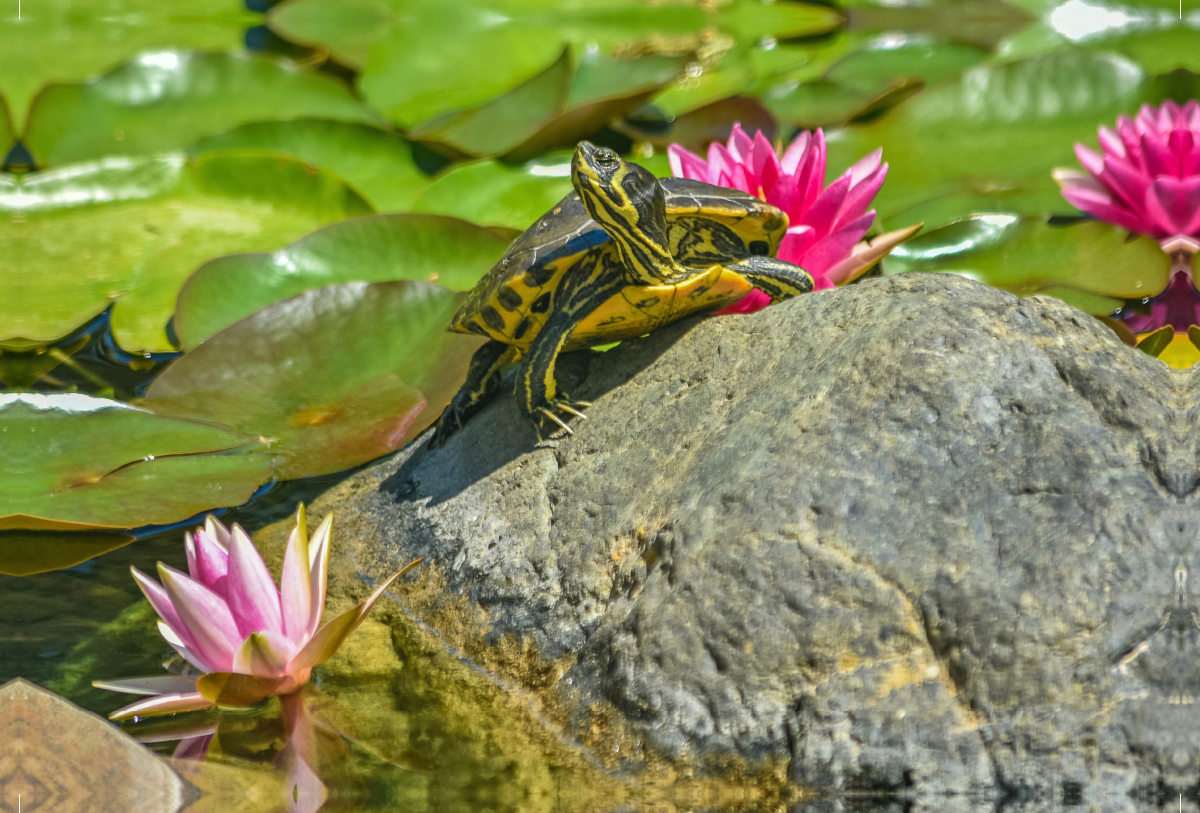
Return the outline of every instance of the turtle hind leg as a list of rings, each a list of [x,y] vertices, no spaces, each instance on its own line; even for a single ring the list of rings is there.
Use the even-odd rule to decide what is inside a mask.
[[[500,377],[499,372],[503,366],[519,357],[518,348],[492,339],[480,347],[472,357],[465,382],[439,417],[435,431],[429,445],[433,448],[441,447],[450,436],[463,427],[468,419],[482,408],[499,383]]]
[[[728,267],[742,276],[755,287],[770,296],[772,304],[795,296],[813,291],[814,283],[812,276],[806,271],[798,266],[774,258],[762,256],[753,256],[735,263],[731,263]]]

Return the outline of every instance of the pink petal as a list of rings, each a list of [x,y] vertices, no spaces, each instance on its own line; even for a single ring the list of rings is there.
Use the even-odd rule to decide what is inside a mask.
[[[281,634],[269,632],[256,632],[249,635],[239,648],[233,660],[233,671],[237,673],[262,677],[280,677],[287,671],[287,665],[295,655],[298,648],[287,638]]]
[[[326,596],[331,529],[334,514],[330,513],[325,518],[309,542],[310,600],[311,610],[304,640],[311,639],[318,627],[323,613]]]
[[[190,692],[161,695],[128,705],[111,713],[108,719],[116,721],[137,717],[144,717],[210,708],[213,704],[202,696],[199,692]]]
[[[211,671],[215,668],[193,652],[176,631],[160,620],[157,624],[160,635],[190,664],[202,672]]]
[[[799,218],[799,198],[797,192],[796,179],[789,175],[782,175],[770,189],[765,189],[766,193],[765,202],[782,210],[789,218],[789,223]]]
[[[1115,205],[1107,192],[1097,191],[1080,185],[1074,186],[1063,186],[1062,193],[1069,203],[1101,220],[1112,223],[1134,232],[1153,235],[1159,233],[1152,223],[1124,207]]]
[[[797,226],[789,229],[782,239],[777,254],[777,259],[807,268],[804,264],[804,259],[807,252],[821,237],[810,226]]]
[[[167,694],[195,692],[196,678],[177,675],[162,675],[157,676],[108,681],[100,680],[93,681],[92,685],[97,688],[122,693],[151,696]]]
[[[822,129],[817,129],[807,151],[796,173],[797,191],[801,199],[801,207],[793,219],[793,223],[807,216],[808,210],[813,206],[820,195],[823,187],[826,170],[826,147]]]
[[[716,142],[709,144],[708,159],[708,166],[710,177],[718,177],[722,174],[732,173],[733,168],[737,163],[724,146]]]
[[[194,559],[195,569],[190,568],[193,562],[189,561],[189,569],[192,577],[197,581],[222,596],[226,595],[229,560],[227,549],[204,530],[199,530],[192,538],[192,543],[194,556],[189,556],[189,560]]]
[[[745,165],[739,164],[734,167],[732,172],[729,177],[729,187],[743,191],[753,195],[757,195],[760,189],[757,179],[752,177]]]
[[[739,123],[735,123],[732,128],[730,136],[728,140],[728,149],[729,153],[737,162],[742,163],[747,162],[750,156],[753,146],[753,142],[745,132]]]
[[[874,221],[875,215],[873,211],[863,215],[832,234],[819,241],[806,252],[802,266],[813,275],[824,274],[835,265],[848,257],[855,244],[859,242]]]
[[[781,169],[785,174],[794,175],[809,145],[812,135],[809,131],[801,131],[784,153],[781,159]]]
[[[285,554],[281,578],[281,596],[283,629],[288,638],[298,645],[306,641],[312,606],[312,592],[309,559],[309,547],[303,505],[298,510],[297,526],[293,528]]]
[[[231,535],[227,592],[227,601],[242,637],[258,631],[266,631],[282,634],[283,626],[279,592],[270,573],[261,556],[247,534],[240,527],[235,525]]]
[[[230,536],[229,530],[218,520],[212,514],[206,517],[204,530],[220,547],[223,551],[228,552]]]
[[[158,570],[162,584],[185,628],[186,636],[195,646],[193,652],[207,663],[219,669],[227,669],[241,640],[236,623],[225,601],[213,591],[182,573],[159,562]]]
[[[158,615],[175,633],[183,641],[186,637],[186,627],[182,621],[165,589],[157,582],[131,565],[131,571],[134,579],[152,607]]]
[[[812,227],[820,237],[829,234],[834,226],[850,188],[851,182],[849,176],[843,176],[835,181],[821,193],[803,217],[803,223]]]
[[[708,165],[703,159],[680,146],[672,143],[668,148],[668,159],[672,173],[676,177],[682,177],[710,183]]]
[[[1126,158],[1126,152],[1124,144],[1118,134],[1110,128],[1106,127],[1099,127],[1098,139],[1102,148],[1106,153],[1123,159]]]
[[[834,285],[843,285],[858,277],[897,246],[913,236],[922,228],[923,223],[880,235],[869,242],[860,242],[852,248],[850,256],[828,269],[822,278]]]
[[[1104,172],[1098,175],[1098,181],[1117,198],[1114,203],[1120,202],[1134,211],[1140,210],[1144,204],[1146,191],[1151,181],[1150,177],[1138,171],[1125,162],[1108,156],[1104,161]]]
[[[773,146],[766,138],[761,131],[757,131],[750,156],[750,168],[758,180],[758,185],[765,195],[775,186],[781,175],[780,165]]]
[[[1182,180],[1170,177],[1158,177],[1151,185],[1146,196],[1146,214],[1167,234],[1191,234],[1200,228],[1200,177],[1193,177]]]
[[[181,739],[171,757],[172,762],[198,762],[204,760],[212,740],[212,733],[202,736],[192,737]],[[217,733],[214,726],[213,734]]]
[[[889,165],[883,164],[849,190],[833,228],[840,228],[846,221],[861,216],[870,206],[873,199],[885,181]]]
[[[1104,158],[1081,144],[1076,143],[1074,149],[1075,154],[1080,163],[1091,173],[1098,176],[1104,171]]]
[[[849,174],[853,185],[857,185],[877,170],[881,166],[882,148],[878,148],[873,151],[850,167],[844,174]]]
[[[1176,162],[1163,138],[1158,133],[1146,133],[1141,140],[1141,154],[1147,173],[1154,176],[1167,175],[1174,175],[1176,171]]]

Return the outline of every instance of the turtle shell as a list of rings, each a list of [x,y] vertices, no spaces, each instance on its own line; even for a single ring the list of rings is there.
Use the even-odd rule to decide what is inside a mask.
[[[659,180],[665,191],[668,241],[674,258],[684,267],[696,269],[697,274],[676,284],[627,287],[578,324],[564,350],[636,336],[689,313],[731,302],[748,292],[752,286],[738,275],[719,266],[753,255],[774,255],[788,225],[786,214],[749,194],[688,179],[668,178]],[[481,335],[526,348],[550,315],[554,293],[565,273],[596,254],[616,251],[606,231],[591,218],[578,194],[573,191],[518,237],[491,271],[478,283],[451,322],[450,330]]]

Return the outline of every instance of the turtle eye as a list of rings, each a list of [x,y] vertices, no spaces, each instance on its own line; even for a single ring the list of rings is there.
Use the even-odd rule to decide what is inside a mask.
[[[620,161],[617,155],[613,150],[605,148],[597,151],[595,157],[596,163],[601,167],[607,169],[612,169],[619,165]]]

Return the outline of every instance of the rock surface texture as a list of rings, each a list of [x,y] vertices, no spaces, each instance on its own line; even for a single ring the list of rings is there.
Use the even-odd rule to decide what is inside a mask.
[[[658,763],[720,776],[773,765],[777,775],[811,787],[1001,797],[1027,793],[1070,803],[1122,799],[1138,787],[1193,786],[1200,764],[1200,670],[1196,598],[1200,585],[1200,507],[1196,501],[1198,379],[1121,344],[1104,325],[1052,299],[1022,299],[955,276],[910,274],[800,298],[754,315],[689,320],[608,353],[576,353],[563,366],[568,392],[596,403],[571,438],[539,447],[507,391],[439,451],[419,444],[350,480],[312,506],[315,514],[338,511],[334,584],[382,578],[416,555],[427,557],[423,573],[395,590],[414,616],[507,686],[531,692],[551,720],[606,762],[631,770]]]

